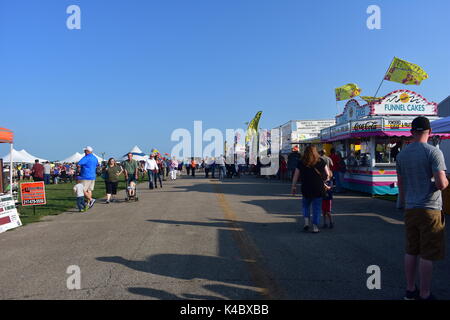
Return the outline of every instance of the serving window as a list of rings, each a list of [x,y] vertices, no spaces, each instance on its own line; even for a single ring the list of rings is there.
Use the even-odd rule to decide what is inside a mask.
[[[353,139],[349,141],[348,147],[347,166],[352,167],[361,166],[365,166],[369,167],[371,163],[371,145],[370,138],[362,138],[358,139]]]
[[[397,156],[401,150],[403,146],[403,140],[399,138],[380,137],[375,139],[375,164],[395,165]]]

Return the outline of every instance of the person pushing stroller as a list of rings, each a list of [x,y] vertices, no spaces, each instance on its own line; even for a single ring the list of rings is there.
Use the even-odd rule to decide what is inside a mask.
[[[133,154],[128,152],[127,156],[127,160],[123,161],[122,164],[123,169],[127,186],[127,196],[126,201],[132,200],[133,198],[136,202],[138,199],[136,195],[136,185],[138,181],[139,165],[137,161],[133,159]]]

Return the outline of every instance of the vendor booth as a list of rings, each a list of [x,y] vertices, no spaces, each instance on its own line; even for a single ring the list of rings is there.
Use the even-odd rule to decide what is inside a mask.
[[[418,116],[426,116],[431,121],[439,119],[437,115],[437,104],[428,101],[419,94],[408,90],[397,90],[376,101],[361,105],[354,99],[348,101],[342,114],[336,116],[336,125],[325,129],[321,130],[321,141],[331,143],[336,151],[340,152],[346,163],[343,186],[347,189],[380,195],[389,194],[393,195],[398,193],[396,166],[396,158],[403,146],[409,143],[411,135],[411,121]],[[433,143],[437,144],[439,139],[435,138],[449,139],[450,135],[446,133],[433,134]]]

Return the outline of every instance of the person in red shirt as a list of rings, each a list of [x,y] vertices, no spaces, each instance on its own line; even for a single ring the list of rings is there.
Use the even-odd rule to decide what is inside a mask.
[[[343,191],[342,182],[342,159],[339,153],[336,153],[335,149],[333,147],[330,152],[330,157],[333,163],[331,167],[331,170],[333,174],[334,180],[335,178],[336,191],[337,193]]]
[[[44,166],[38,162],[40,161],[36,159],[32,169],[32,176],[34,181],[44,181]]]

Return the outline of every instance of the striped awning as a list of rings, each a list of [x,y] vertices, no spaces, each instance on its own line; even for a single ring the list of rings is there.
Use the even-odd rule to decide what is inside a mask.
[[[0,128],[0,143],[13,143],[13,133],[11,130],[3,128]]]

